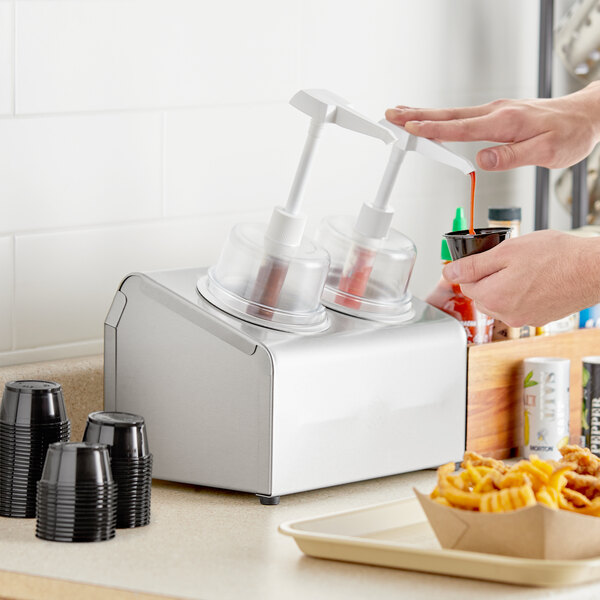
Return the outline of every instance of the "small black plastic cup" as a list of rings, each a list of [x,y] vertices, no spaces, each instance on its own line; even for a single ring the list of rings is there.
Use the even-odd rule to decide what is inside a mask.
[[[148,442],[144,418],[135,414],[116,412],[96,412],[89,415],[84,437],[84,441],[105,443],[110,446],[112,473],[118,489],[117,528],[128,528],[144,526],[150,522],[151,488],[152,482],[152,455],[149,451]]]
[[[47,381],[21,380],[8,382],[5,386],[0,411],[0,422],[10,425],[21,425],[32,426],[42,424],[62,423],[68,420],[61,386],[57,382]]]
[[[148,443],[145,422],[143,417],[129,413],[119,412],[107,412],[100,411],[89,414],[83,440],[90,442],[107,444],[110,448],[111,458],[141,458],[149,455]]]
[[[58,484],[62,486],[70,486],[90,484],[99,486],[114,482],[109,459],[108,447],[104,444],[93,444],[82,442],[68,442],[66,443],[54,443],[49,446],[44,467],[40,481],[49,484]]]
[[[464,257],[484,252],[496,246],[509,237],[510,237],[511,228],[507,227],[491,227],[487,228],[475,229],[475,234],[470,234],[468,230],[461,230],[447,233],[443,235],[447,241],[448,247],[453,260],[457,260]]]
[[[67,417],[61,385],[52,381],[20,380],[8,382],[5,387],[0,408],[0,516],[30,518],[35,517],[36,501],[36,483],[40,479],[48,447],[51,443],[68,440],[70,436],[70,423]]]
[[[51,444],[48,450],[42,476],[37,485],[37,510],[36,537],[51,541],[74,542],[91,542],[111,539],[115,535],[117,516],[117,486],[113,479],[108,448],[105,444],[96,444],[81,442]]]

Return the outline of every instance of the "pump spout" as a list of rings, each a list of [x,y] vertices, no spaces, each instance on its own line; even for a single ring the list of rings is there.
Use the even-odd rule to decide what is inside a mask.
[[[396,140],[394,146],[407,151],[413,151],[439,162],[455,168],[466,174],[476,171],[474,165],[466,158],[452,151],[442,144],[438,142],[425,138],[413,135],[408,132],[402,127],[395,125],[384,119],[378,123],[393,133]]]

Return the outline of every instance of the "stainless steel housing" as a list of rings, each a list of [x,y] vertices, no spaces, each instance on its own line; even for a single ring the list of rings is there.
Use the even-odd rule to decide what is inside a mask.
[[[460,324],[453,318],[414,298],[415,318],[400,324],[384,324],[329,311],[330,327],[324,332],[307,335],[282,332],[245,322],[216,309],[197,292],[196,283],[207,269],[181,270],[129,275],[119,287],[105,322],[105,410],[131,412],[145,417],[155,459],[154,477],[247,492],[271,497],[436,466],[445,462],[460,460],[465,447],[466,379],[466,337]]]

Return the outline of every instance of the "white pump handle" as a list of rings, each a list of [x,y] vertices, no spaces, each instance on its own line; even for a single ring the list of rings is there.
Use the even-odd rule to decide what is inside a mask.
[[[319,89],[309,89],[297,92],[290,100],[290,104],[311,117],[311,122],[305,145],[293,182],[285,209],[290,215],[299,215],[302,194],[318,138],[323,124],[334,123],[341,127],[380,139],[387,145],[397,139],[390,130],[355,110],[346,99],[327,90]]]
[[[400,166],[407,151],[414,151],[439,162],[454,167],[467,174],[475,170],[471,162],[465,158],[453,152],[443,145],[432,140],[412,135],[403,128],[395,125],[384,119],[377,124],[383,127],[393,136],[392,151],[376,196],[373,203],[364,203],[355,225],[355,231],[367,238],[382,239],[387,236],[393,217],[393,210],[389,205],[389,201]]]
[[[313,89],[298,91],[290,100],[290,104],[311,117],[311,121],[303,150],[292,184],[285,207],[275,207],[266,234],[270,245],[289,247],[295,247],[300,244],[304,229],[305,219],[300,214],[301,203],[308,172],[310,168],[321,129],[325,123],[336,123],[340,119],[340,126],[355,130],[378,137],[389,136],[391,141],[394,137],[378,124],[360,115],[350,107],[349,101],[327,90]]]
[[[349,101],[327,90],[319,89],[312,89],[298,91],[291,99],[290,104],[306,114],[312,117],[313,122],[324,123],[334,123],[341,127],[380,139],[387,144],[393,142],[396,138],[389,130],[370,118],[355,110],[351,105]]]
[[[394,135],[386,128],[381,126],[380,124],[365,116],[349,106],[344,106],[337,109],[334,122],[339,126],[362,134],[382,140],[386,144],[392,143],[395,139]]]
[[[334,118],[336,109],[341,106],[347,106],[351,103],[342,97],[327,90],[319,89],[311,89],[309,90],[299,90],[290,100],[290,104],[316,121],[321,123],[332,122]]]
[[[387,145],[396,139],[388,129],[352,108],[349,101],[327,90],[319,89],[311,89],[298,91],[290,100],[290,104],[311,117],[311,121],[305,144],[295,175],[285,207],[277,207],[274,211],[265,236],[273,243],[291,247],[299,245],[303,234],[305,220],[300,214],[301,201],[306,180],[320,133],[324,124],[329,123],[379,139]]]
[[[466,158],[452,151],[442,144],[429,139],[413,135],[408,132],[402,127],[395,125],[384,119],[378,123],[388,129],[395,137],[394,147],[407,151],[413,151],[439,162],[455,168],[462,171],[465,175],[475,171],[473,164]]]
[[[349,106],[349,101],[327,90],[314,89],[312,90],[300,90],[290,99],[290,104],[311,117],[311,121],[304,148],[296,172],[284,211],[293,217],[299,215],[302,196],[308,172],[311,165],[314,152],[323,124],[334,122],[339,108],[343,106]],[[273,230],[273,235],[277,236],[277,232]]]

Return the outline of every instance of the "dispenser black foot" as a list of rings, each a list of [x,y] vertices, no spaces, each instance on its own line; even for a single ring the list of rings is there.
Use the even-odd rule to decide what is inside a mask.
[[[258,494],[257,493],[257,497],[259,498],[261,504],[264,505],[278,505],[280,502],[280,496],[266,496]]]

